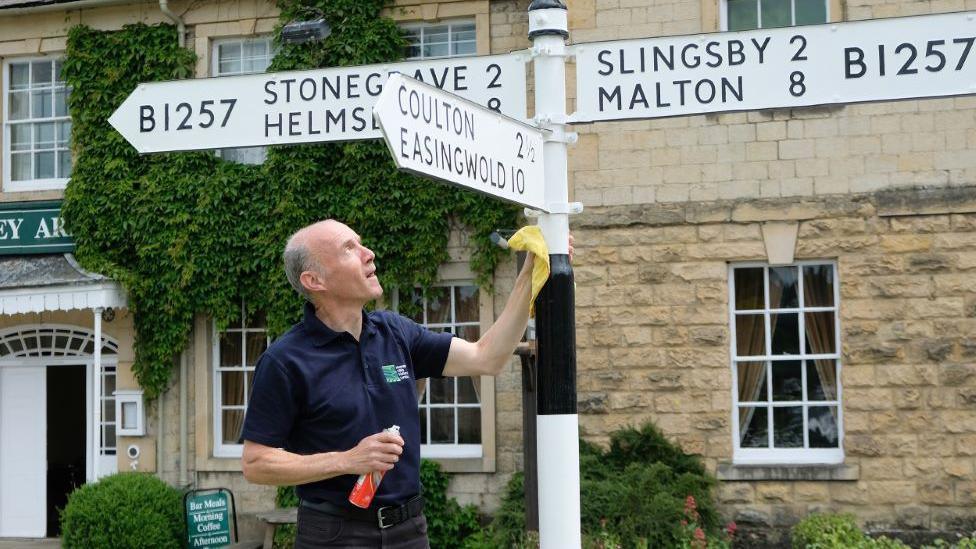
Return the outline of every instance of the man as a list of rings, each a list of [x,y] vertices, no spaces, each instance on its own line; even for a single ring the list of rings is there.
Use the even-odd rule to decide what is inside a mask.
[[[507,364],[528,322],[533,260],[526,261],[502,314],[476,343],[429,331],[390,311],[364,312],[364,305],[384,294],[375,272],[374,255],[351,228],[335,220],[326,220],[298,230],[289,240],[284,251],[285,270],[291,285],[307,299],[303,320],[271,345],[259,360],[244,427],[243,474],[248,481],[260,484],[296,486],[301,501],[295,547],[350,547],[428,548],[419,479],[420,437],[416,381],[427,377],[498,375]],[[384,470],[385,476],[369,509],[358,509],[347,501],[358,475]],[[393,424],[400,426],[400,435],[381,432]]]

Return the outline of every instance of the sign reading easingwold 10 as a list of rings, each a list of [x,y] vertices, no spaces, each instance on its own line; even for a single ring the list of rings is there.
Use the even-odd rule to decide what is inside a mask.
[[[212,548],[229,546],[233,543],[230,524],[231,500],[229,493],[223,489],[217,489],[213,491],[201,491],[187,494],[184,500],[185,506],[187,530],[187,542],[189,548]]]
[[[543,153],[542,130],[492,111],[475,103],[403,75],[392,74],[373,111],[397,165],[402,170],[456,184],[504,200],[548,212],[544,194]]]
[[[140,84],[108,120],[139,152],[146,153],[380,138],[381,134],[372,117],[372,108],[389,74],[400,72],[461,95],[497,111],[519,118],[526,117],[525,61],[517,54],[507,54],[322,69]]]
[[[54,202],[35,202],[0,204],[0,255],[44,254],[74,251],[74,241],[64,228],[60,201]]]
[[[574,122],[665,117],[689,114],[976,94],[976,11],[739,32],[580,44],[576,49],[577,73],[577,113],[571,118]]]

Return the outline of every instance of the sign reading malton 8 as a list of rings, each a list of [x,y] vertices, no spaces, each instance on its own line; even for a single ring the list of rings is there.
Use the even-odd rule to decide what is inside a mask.
[[[193,548],[207,548],[224,547],[232,544],[230,522],[230,513],[229,494],[223,490],[213,492],[189,495],[185,500],[185,504],[188,538],[188,547]]]
[[[28,203],[18,203],[0,204],[0,255],[46,254],[50,253],[69,252],[74,251],[74,241],[65,230],[60,211],[60,202],[30,202]]]
[[[109,122],[139,151],[145,153],[380,138],[381,134],[372,117],[372,108],[389,74],[397,72],[404,73],[514,117],[524,118],[526,114],[525,63],[518,54],[418,61],[154,83],[140,84],[110,117]]]
[[[966,12],[739,32],[581,44],[577,48],[577,112],[573,117],[574,122],[661,117],[702,113],[945,96],[976,93],[976,12]]]
[[[402,170],[456,184],[504,200],[548,212],[544,194],[543,159],[543,136],[539,129],[497,113],[465,99],[400,74],[392,74],[373,110],[397,165]]]

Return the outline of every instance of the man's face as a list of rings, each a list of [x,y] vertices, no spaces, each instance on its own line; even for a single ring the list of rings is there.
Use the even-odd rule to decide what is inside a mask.
[[[339,222],[329,220],[312,228],[313,232],[309,240],[310,251],[324,270],[324,284],[331,297],[343,301],[361,301],[362,304],[382,296],[383,290],[375,274],[374,253],[363,245],[358,234],[349,227]]]

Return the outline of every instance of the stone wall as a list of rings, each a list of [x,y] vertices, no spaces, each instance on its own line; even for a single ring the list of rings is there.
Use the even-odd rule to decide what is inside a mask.
[[[575,219],[580,421],[584,437],[600,443],[615,429],[652,419],[687,451],[701,455],[712,472],[731,461],[731,369],[729,339],[728,264],[743,261],[765,261],[766,253],[760,223],[775,220],[799,223],[796,259],[836,259],[839,273],[845,463],[853,472],[847,481],[721,481],[718,495],[727,515],[748,525],[788,526],[809,512],[826,509],[853,512],[870,528],[960,529],[976,525],[974,467],[976,444],[976,186],[954,191],[876,193],[799,200],[742,200],[678,205],[595,208]],[[904,203],[926,205],[931,214],[903,215]]]

